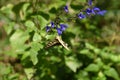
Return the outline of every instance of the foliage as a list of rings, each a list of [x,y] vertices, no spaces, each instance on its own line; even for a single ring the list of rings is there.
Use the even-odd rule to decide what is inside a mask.
[[[7,4],[2,0],[2,3],[7,5],[0,4],[0,61],[0,80],[33,80],[31,79],[40,80],[120,80],[120,44],[120,17],[120,10],[119,12],[120,5],[117,1],[111,0],[107,2],[109,0],[103,1],[97,1],[96,5],[102,9],[106,9],[107,13],[103,16],[96,15],[88,18],[83,19],[79,19],[79,18],[68,21],[66,19],[71,16],[74,17],[78,13],[80,9],[83,9],[86,4],[87,0],[26,0],[20,1],[10,0]],[[59,17],[64,21],[61,22],[68,25],[65,31],[60,34],[63,41],[68,44],[69,50],[67,50],[61,45],[57,46],[53,46],[49,48],[44,48],[50,41],[54,40],[57,35],[56,30],[46,33],[46,26],[50,26],[50,22],[54,20],[59,12],[66,4],[69,6],[69,14],[67,15],[65,14]]]

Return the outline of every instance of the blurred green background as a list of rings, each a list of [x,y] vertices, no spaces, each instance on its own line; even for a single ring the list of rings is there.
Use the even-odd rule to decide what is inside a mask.
[[[47,49],[44,48],[47,43],[55,38],[56,34],[55,33],[47,34],[45,28],[46,25],[55,18],[61,7],[65,6],[66,4],[69,6],[70,14],[69,16],[74,16],[77,12],[85,6],[87,0],[0,0],[0,80],[120,80],[120,4],[118,0],[96,0],[96,6],[103,10],[107,10],[107,13],[103,16],[93,16],[93,17],[81,20],[78,19],[74,21],[67,21],[63,22],[69,25],[69,26],[66,30],[61,36],[63,41],[65,41],[70,49],[68,52],[64,47],[60,46],[54,46]],[[64,21],[68,16],[60,16]]]

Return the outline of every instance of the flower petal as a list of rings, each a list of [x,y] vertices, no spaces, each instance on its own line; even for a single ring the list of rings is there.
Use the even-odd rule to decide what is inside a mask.
[[[69,6],[66,6],[65,5],[64,10],[67,14],[69,12],[68,7]]]
[[[68,26],[66,24],[60,24],[60,28],[63,32]]]
[[[97,14],[103,16],[107,11],[106,10],[102,10],[102,11],[97,12]]]
[[[51,27],[54,28],[55,26],[54,22],[51,22]]]
[[[78,17],[81,19],[85,18],[87,17],[83,14],[81,13],[77,15],[79,16]]]
[[[87,8],[86,11],[87,15],[95,14],[94,10],[89,8]]]
[[[92,0],[88,0],[88,5],[91,6],[92,4]]]
[[[57,32],[59,36],[60,34],[61,36],[62,32],[61,28],[57,28]]]
[[[94,7],[93,10],[98,12],[99,11],[101,10],[97,7]]]

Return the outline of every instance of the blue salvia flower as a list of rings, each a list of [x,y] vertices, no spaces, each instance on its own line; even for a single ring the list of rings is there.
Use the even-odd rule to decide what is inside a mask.
[[[55,26],[54,22],[51,22],[51,27],[54,28]]]
[[[56,28],[58,35],[61,35],[62,33],[62,32],[61,28]]]
[[[88,15],[95,14],[94,10],[89,8],[86,9],[86,14]]]
[[[103,16],[107,11],[106,10],[102,10],[102,11],[97,12],[97,14]]]
[[[65,30],[68,26],[65,24],[60,24],[60,27],[62,31],[66,31]]]
[[[92,4],[92,0],[88,0],[88,5],[91,6]]]
[[[77,16],[79,19],[83,19],[87,17],[87,16],[96,15],[104,15],[106,12],[106,10],[100,10],[100,8],[92,6],[92,0],[88,0],[88,3],[89,7],[87,9],[83,10],[79,13],[78,12]],[[56,21],[49,23],[52,25],[50,26],[46,26],[46,32],[48,32],[53,29],[56,29],[58,34],[59,35],[60,35],[64,32],[62,31],[65,31],[68,26],[65,24],[60,24],[60,20],[58,20],[59,18],[59,17],[54,20]],[[67,14],[69,12],[68,7],[69,6],[64,6],[64,10]]]
[[[51,28],[50,26],[46,26],[46,32],[49,32]]]
[[[46,26],[46,32],[48,32],[53,29],[56,29],[59,36],[60,35],[61,35],[64,30],[65,32],[65,30],[68,26],[65,24],[61,24],[57,25],[56,26],[54,22],[49,23],[52,25],[50,26]],[[59,27],[58,28],[58,26],[59,26]]]
[[[51,26],[48,26],[47,24],[46,28],[46,32],[49,32],[51,29],[52,28],[56,27],[55,26],[54,22],[51,22]]]
[[[103,16],[106,12],[106,10],[102,10],[102,12],[99,8],[95,7],[93,9],[97,15],[102,15]]]
[[[100,10],[98,7],[94,7],[93,10],[99,12]]]
[[[64,8],[64,10],[67,14],[69,12],[67,4]]]
[[[79,13],[78,16],[78,18],[82,19],[87,17],[84,15],[85,14]]]
[[[102,15],[103,16],[106,12],[106,10],[100,10],[99,8],[95,7],[91,9],[89,8],[86,9],[86,13],[88,16],[93,15]]]
[[[59,24],[60,28],[56,28],[57,30],[58,35],[61,35],[64,30],[65,32],[65,30],[68,26],[65,24],[60,24],[60,26]]]
[[[93,15],[104,15],[106,12],[106,10],[102,10],[102,11],[97,7],[93,7],[95,8],[87,8],[85,11],[88,16]],[[92,6],[92,0],[88,0],[88,5],[91,6]]]

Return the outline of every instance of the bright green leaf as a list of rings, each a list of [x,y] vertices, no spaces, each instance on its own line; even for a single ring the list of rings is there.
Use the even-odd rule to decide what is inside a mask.
[[[117,80],[120,80],[119,76],[117,72],[114,68],[110,68],[104,71],[104,73],[108,76],[113,78]]]
[[[95,49],[95,47],[89,43],[86,42],[85,44],[88,49],[93,49],[91,50]]]
[[[88,72],[87,72],[83,70],[81,70],[78,74],[77,73],[75,77],[78,79],[76,80],[90,80],[88,76]]]
[[[34,25],[33,21],[29,20],[25,22],[25,26],[26,26],[28,31],[30,32],[34,30],[36,30],[35,23]]]
[[[30,56],[33,63],[35,66],[38,62],[38,60],[37,56],[38,52],[32,49],[30,51]]]
[[[28,80],[29,80],[33,77],[34,69],[30,68],[25,68],[24,70],[27,76]]]
[[[10,41],[12,46],[12,50],[13,48],[15,52],[22,52],[29,46],[24,44],[27,39],[28,41],[29,35],[29,34],[21,30],[16,30],[16,32],[10,37]]]
[[[35,33],[33,37],[33,41],[39,41],[40,43],[41,39],[41,36],[37,33]]]
[[[103,74],[104,73],[100,71],[98,74],[98,78],[97,76],[96,80],[106,80],[106,76]]]
[[[37,58],[38,52],[39,50],[43,48],[43,45],[37,42],[32,42],[31,45],[30,56],[32,61],[34,65],[36,65],[38,61],[38,56]]]
[[[82,66],[82,63],[78,62],[74,57],[66,57],[65,60],[66,65],[74,72],[76,72],[77,69],[81,66]]]
[[[99,66],[96,64],[92,64],[88,65],[85,69],[86,71],[93,72],[98,72],[99,70]]]
[[[45,18],[39,15],[35,16],[33,16],[33,17],[38,19],[40,26],[40,28],[45,30],[45,27],[48,22],[47,21]]]

